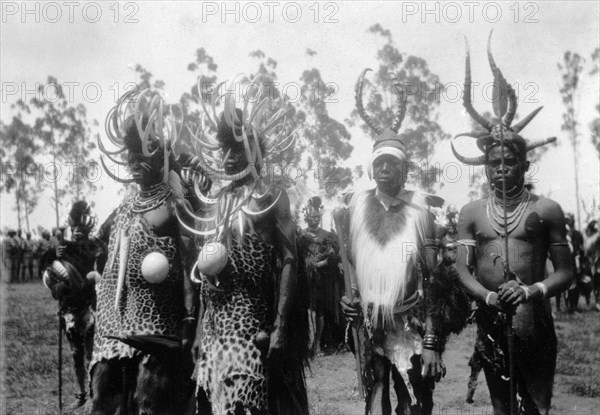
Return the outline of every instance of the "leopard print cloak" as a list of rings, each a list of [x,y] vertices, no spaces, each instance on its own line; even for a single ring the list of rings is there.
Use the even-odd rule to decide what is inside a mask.
[[[218,292],[204,283],[201,293],[205,306],[205,313],[201,323],[203,327],[202,352],[197,364],[196,373],[197,387],[203,390],[211,404],[213,413],[218,414],[232,414],[240,405],[248,414],[251,409],[267,410],[268,404],[267,387],[268,381],[265,363],[266,351],[262,352],[254,342],[255,335],[261,331],[270,332],[273,299],[275,254],[273,246],[263,241],[255,233],[246,233],[242,245],[234,234],[230,254],[231,272],[221,280]]]
[[[130,358],[142,352],[115,339],[110,339],[105,336],[124,337],[128,335],[153,334],[178,336],[183,310],[182,271],[181,262],[174,238],[170,236],[158,237],[149,228],[141,214],[132,212],[133,200],[128,200],[122,204],[118,210],[111,230],[109,242],[109,257],[101,279],[96,285],[97,307],[96,335],[94,341],[94,351],[90,371],[98,361],[116,358]],[[159,252],[166,256],[169,264],[169,271],[165,280],[157,284],[152,284],[145,280],[141,273],[141,264],[146,255],[153,252]],[[125,281],[118,307],[114,307],[122,252],[127,252]],[[122,230],[129,235],[129,249],[123,250],[119,249],[119,241]]]

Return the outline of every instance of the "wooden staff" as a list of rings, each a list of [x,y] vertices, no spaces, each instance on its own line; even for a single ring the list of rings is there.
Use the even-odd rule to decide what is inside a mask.
[[[355,277],[351,267],[346,249],[345,239],[344,236],[347,230],[344,224],[348,214],[347,209],[342,208],[338,208],[333,211],[333,217],[336,227],[340,253],[344,273],[345,291],[347,297],[351,300],[353,299],[353,295],[352,288],[355,284]],[[354,343],[356,368],[359,396],[364,399],[364,388],[362,380],[362,371],[361,356],[362,356],[358,331],[359,321],[353,321],[351,326],[352,328],[352,335]]]
[[[63,405],[62,398],[62,336],[64,325],[64,323],[62,311],[59,310],[58,315],[58,400],[59,414],[62,414]]]

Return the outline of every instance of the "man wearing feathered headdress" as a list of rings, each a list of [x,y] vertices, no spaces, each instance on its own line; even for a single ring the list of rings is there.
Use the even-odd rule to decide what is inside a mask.
[[[471,85],[470,56],[467,48],[464,105],[470,116],[485,128],[485,132],[458,135],[475,138],[483,154],[477,157],[465,157],[457,152],[452,141],[453,152],[461,162],[471,165],[484,165],[486,176],[493,190],[489,197],[465,205],[460,213],[458,226],[459,250],[456,266],[462,281],[479,303],[476,319],[478,328],[475,356],[483,365],[495,414],[520,413],[547,414],[550,408],[556,359],[556,340],[549,299],[567,287],[573,277],[570,254],[565,234],[564,214],[556,202],[530,193],[525,186],[525,176],[528,169],[527,152],[538,146],[551,142],[554,138],[530,143],[518,134],[542,108],[539,108],[516,124],[511,125],[518,105],[515,91],[506,81],[494,62],[488,40],[488,58],[494,77],[495,90],[494,111],[499,120],[494,123],[484,118],[472,107],[470,91]],[[549,253],[554,266],[554,272],[544,279],[545,262]],[[510,380],[510,357],[513,361],[514,375]],[[518,409],[516,394],[521,398]],[[512,317],[512,328],[508,323]]]
[[[93,399],[92,414],[132,413],[157,414],[181,414],[193,395],[193,385],[189,378],[193,369],[191,353],[197,309],[197,295],[187,275],[195,257],[190,251],[192,241],[180,229],[175,213],[176,206],[186,203],[180,177],[180,168],[172,152],[173,146],[183,127],[175,109],[165,103],[159,94],[145,90],[131,92],[123,96],[107,117],[107,136],[118,150],[108,150],[99,139],[99,147],[112,162],[131,171],[131,179],[123,179],[106,167],[105,160],[101,159],[107,173],[116,181],[137,183],[139,191],[120,205],[100,228],[99,237],[108,244],[108,257],[104,271],[97,281],[97,327],[92,361],[90,365]],[[126,163],[112,156],[126,153]],[[200,171],[200,187],[208,185]]]
[[[320,354],[322,342],[328,346],[336,346],[343,341],[343,328],[340,321],[339,304],[339,298],[343,295],[344,286],[339,267],[338,243],[335,235],[331,232],[326,231],[320,227],[324,208],[320,196],[312,196],[303,209],[305,222],[309,225],[301,232],[298,243],[301,254],[304,260],[304,264],[307,281],[309,288],[309,307],[310,347],[312,356]]]
[[[367,173],[376,181],[376,189],[355,193],[350,201],[348,223],[344,228],[349,229],[349,258],[355,279],[355,299],[343,297],[342,306],[348,318],[361,321],[360,332],[366,333],[365,362],[363,372],[367,392],[366,414],[391,414],[389,377],[391,373],[398,398],[397,414],[431,414],[433,407],[432,395],[435,382],[440,380],[446,370],[441,357],[447,335],[462,328],[468,312],[468,300],[458,285],[443,277],[437,268],[437,247],[434,218],[428,207],[442,205],[441,199],[404,189],[409,161],[405,144],[397,133],[406,112],[406,99],[400,85],[392,72],[392,80],[398,96],[398,112],[391,127],[383,130],[366,114],[362,102],[362,87],[366,70],[360,76],[356,86],[356,106],[361,117],[377,133]],[[456,300],[454,305],[463,304],[450,314],[446,299]]]
[[[96,223],[96,218],[93,214],[90,205],[85,201],[78,201],[73,204],[68,217],[68,224],[71,230],[71,240],[62,242],[55,250],[48,255],[49,265],[43,273],[43,283],[52,293],[53,298],[59,300],[59,310],[62,323],[73,354],[74,368],[79,389],[72,407],[74,409],[84,405],[87,399],[86,386],[86,364],[91,361],[94,335],[96,299],[93,274],[102,270],[104,263],[105,246],[97,239],[89,237]]]
[[[204,207],[198,212],[179,212],[180,223],[201,238],[201,250],[192,277],[201,287],[201,311],[195,345],[197,360],[195,375],[197,383],[197,408],[199,413],[240,414],[309,414],[302,365],[307,347],[306,333],[307,317],[298,300],[303,287],[298,280],[295,227],[291,213],[287,192],[265,175],[265,158],[275,151],[282,151],[293,135],[286,130],[287,111],[283,108],[268,118],[267,113],[272,96],[258,95],[266,91],[259,82],[245,83],[244,78],[234,78],[228,85],[224,97],[218,87],[211,100],[212,111],[203,110],[196,135],[190,130],[197,148],[194,159],[211,173],[220,186],[211,193],[196,188],[196,194]],[[223,97],[224,108],[218,117],[216,106]],[[240,96],[234,93],[238,88],[246,93]],[[195,227],[185,224],[191,219],[195,220]],[[241,100],[243,110],[235,106]]]

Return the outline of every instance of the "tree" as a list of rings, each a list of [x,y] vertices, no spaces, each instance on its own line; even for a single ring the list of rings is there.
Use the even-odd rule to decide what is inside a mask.
[[[24,219],[27,231],[30,231],[29,215],[37,205],[42,188],[42,179],[39,168],[40,164],[35,161],[33,156],[38,152],[39,148],[31,126],[23,121],[22,112],[29,113],[29,107],[20,100],[10,107],[17,112],[9,125],[1,125],[2,146],[0,146],[0,156],[2,160],[2,175],[3,179],[0,184],[0,191],[8,193],[14,190],[17,214],[18,228],[22,228]]]
[[[597,117],[590,123],[589,127],[591,131],[591,140],[597,151],[600,157],[600,104],[596,104],[596,110],[598,113],[599,117]],[[591,57],[593,64],[592,70],[590,71],[590,75],[593,76],[599,73],[600,61],[600,48],[596,48],[592,54]]]
[[[185,116],[184,120],[193,130],[196,125],[200,115],[200,105],[202,101],[206,104],[209,104],[217,84],[217,77],[216,73],[218,66],[204,48],[200,48],[196,50],[194,61],[189,63],[187,67],[188,71],[194,75],[194,84],[190,87],[190,91],[183,94],[179,101],[184,111]],[[178,141],[179,145],[175,148],[179,152],[193,152],[192,139],[188,132],[187,128],[182,129],[182,135]]]
[[[383,39],[384,43],[376,54],[379,65],[371,79],[365,81],[365,93],[368,87],[372,89],[365,106],[367,113],[383,128],[391,126],[396,106],[394,88],[389,72],[393,72],[408,96],[406,116],[402,124],[400,133],[407,148],[409,159],[417,166],[425,166],[426,171],[422,171],[421,185],[431,192],[437,174],[429,167],[434,145],[438,142],[450,138],[436,121],[440,95],[443,90],[443,86],[438,76],[430,71],[428,64],[424,59],[417,56],[407,56],[398,49],[394,42],[390,31],[383,28],[379,23],[369,27],[368,32]],[[357,110],[353,110],[349,121],[351,125],[359,124],[365,133],[373,137],[374,133],[361,120]]]
[[[73,105],[64,94],[61,86],[56,78],[49,76],[46,84],[38,86],[38,94],[28,102],[37,113],[33,129],[34,134],[42,143],[42,147],[52,160],[53,166],[53,174],[52,183],[54,207],[56,218],[56,226],[60,226],[60,200],[69,195],[77,199],[84,198],[87,193],[92,192],[96,189],[95,182],[86,179],[84,172],[91,168],[97,168],[97,166],[87,162],[91,151],[95,148],[94,140],[89,140],[90,128],[90,123],[87,118],[86,108],[83,104]],[[70,173],[66,184],[60,180],[64,168]]]
[[[566,51],[563,56],[563,62],[557,64],[558,68],[561,72],[563,84],[560,91],[565,109],[565,113],[563,113],[563,123],[560,128],[564,131],[567,131],[573,148],[573,155],[575,175],[575,191],[578,228],[581,228],[580,197],[579,188],[578,165],[578,133],[577,129],[578,125],[575,106],[575,95],[577,91],[581,73],[583,70],[584,59],[579,55],[570,51]]]
[[[342,163],[350,157],[353,148],[350,143],[351,135],[343,124],[329,116],[327,105],[328,99],[334,95],[336,91],[334,86],[325,82],[316,68],[303,71],[301,78],[301,89],[302,93],[299,104],[299,109],[296,117],[297,121],[302,127],[300,132],[301,138],[301,145],[307,150],[307,169],[315,172],[314,176],[317,180],[319,189],[325,192],[326,197],[332,198],[351,184],[352,180],[352,170],[348,167],[342,167]]]

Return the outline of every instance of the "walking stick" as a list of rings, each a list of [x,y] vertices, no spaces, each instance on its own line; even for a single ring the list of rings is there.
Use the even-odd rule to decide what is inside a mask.
[[[62,398],[62,336],[64,325],[63,315],[61,310],[59,310],[58,315],[58,320],[59,318],[58,325],[58,400],[59,414],[62,414],[63,405]]]
[[[508,105],[508,88],[507,83],[499,69],[494,72],[493,99],[493,109],[495,114],[498,119],[500,135],[501,149],[502,196],[503,203],[504,229],[503,235],[500,236],[504,238],[504,251],[505,257],[503,262],[505,283],[512,279],[510,271],[509,260],[508,227],[506,199],[506,178],[504,150],[505,141],[503,133],[503,118],[507,111]],[[507,341],[509,364],[509,381],[510,403],[510,415],[517,415],[516,406],[516,385],[514,377],[515,361],[515,351],[514,336],[512,326],[512,315],[506,312],[507,330]],[[493,29],[488,37],[488,54],[490,54],[490,46]]]
[[[353,294],[352,289],[355,278],[350,265],[346,249],[345,240],[344,236],[346,232],[346,228],[344,225],[344,219],[347,213],[347,210],[342,208],[338,208],[333,211],[333,218],[335,223],[340,253],[342,260],[344,274],[345,290],[346,295],[349,299],[353,299]],[[360,341],[358,335],[358,321],[354,321],[352,324],[352,334],[356,356],[356,367],[358,386],[358,390],[360,398],[364,398],[364,388],[362,380],[362,375],[361,352]]]

